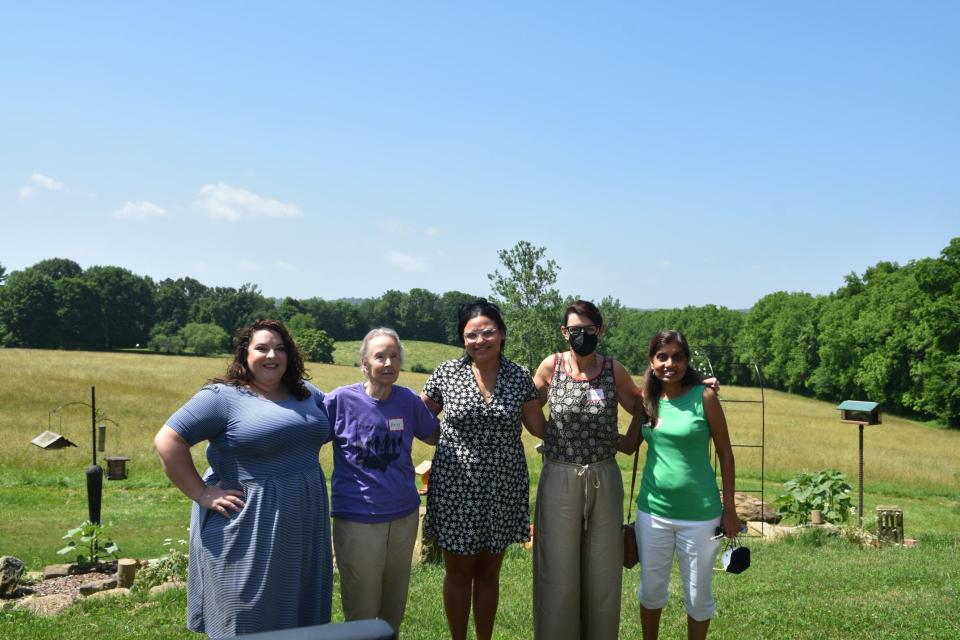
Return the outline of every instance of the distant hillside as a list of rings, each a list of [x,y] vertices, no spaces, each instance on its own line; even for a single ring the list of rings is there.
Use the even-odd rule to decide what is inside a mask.
[[[440,362],[462,356],[463,350],[459,347],[431,342],[412,340],[402,340],[405,351],[405,360],[402,370],[408,371],[431,372]],[[334,363],[338,365],[359,367],[360,360],[359,356],[360,340],[352,341],[339,341],[335,343],[334,354]]]

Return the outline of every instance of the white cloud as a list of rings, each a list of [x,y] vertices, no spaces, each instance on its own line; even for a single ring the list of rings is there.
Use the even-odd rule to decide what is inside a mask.
[[[39,187],[49,190],[54,191],[62,190],[64,187],[64,183],[39,173],[36,173],[32,175],[30,180]]]
[[[65,186],[63,182],[42,174],[34,173],[30,178],[28,183],[19,188],[19,200],[22,205],[39,190],[56,191],[63,190]]]
[[[278,260],[275,263],[276,268],[284,271],[293,272],[299,272],[300,270],[297,266],[287,262]]]
[[[163,216],[167,213],[162,207],[147,201],[128,201],[119,209],[111,213],[114,217],[122,219],[145,219]]]
[[[301,216],[301,211],[299,207],[273,199],[263,197],[241,188],[238,188],[222,183],[204,185],[200,190],[193,204],[213,219],[223,219],[233,222],[243,219],[258,218],[295,218]]]
[[[426,262],[424,259],[404,253],[393,251],[389,251],[386,255],[386,260],[393,266],[404,271],[417,272],[424,272],[428,271]]]
[[[436,227],[431,226],[424,229],[424,234],[428,237],[435,237],[440,234],[440,230]]]

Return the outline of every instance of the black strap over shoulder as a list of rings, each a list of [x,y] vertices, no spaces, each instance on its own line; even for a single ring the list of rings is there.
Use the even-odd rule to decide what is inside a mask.
[[[635,482],[638,466],[639,451],[640,447],[639,442],[635,451],[632,474],[631,480],[630,499],[626,521],[628,524],[630,521],[630,517],[632,513],[633,498],[635,486]]]

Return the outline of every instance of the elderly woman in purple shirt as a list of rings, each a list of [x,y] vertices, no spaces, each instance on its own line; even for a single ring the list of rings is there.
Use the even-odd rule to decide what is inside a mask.
[[[423,403],[416,392],[395,384],[403,361],[404,350],[397,334],[393,329],[379,328],[367,333],[360,346],[361,368],[366,378],[364,382],[338,388],[325,397],[324,404],[330,418],[334,460],[332,479],[333,544],[340,575],[343,613],[346,621],[371,618],[384,619],[398,634],[406,604],[413,549],[417,533],[420,502],[411,455],[413,437],[432,445],[436,443],[439,426],[437,418]]]

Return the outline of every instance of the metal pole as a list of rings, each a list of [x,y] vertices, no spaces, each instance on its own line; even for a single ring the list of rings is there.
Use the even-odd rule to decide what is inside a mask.
[[[91,418],[92,440],[92,465],[97,465],[96,454],[96,408],[95,387],[91,386]]]
[[[862,425],[858,425],[859,433],[859,492],[858,515],[858,528],[862,529],[863,525],[863,471],[863,450],[864,452],[863,440],[864,426]]]

